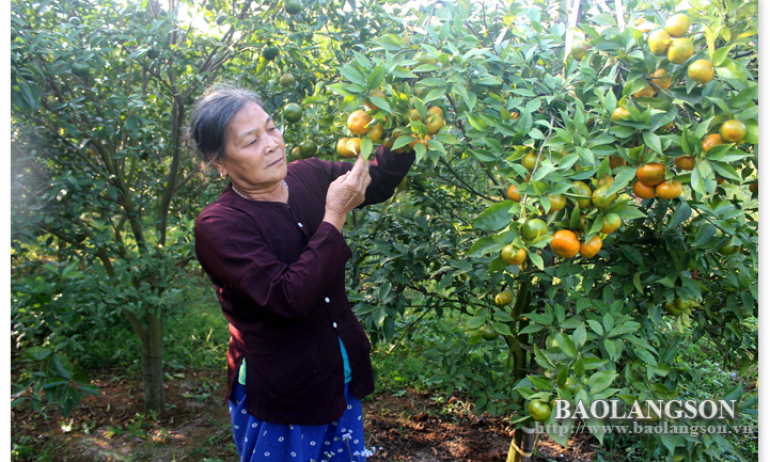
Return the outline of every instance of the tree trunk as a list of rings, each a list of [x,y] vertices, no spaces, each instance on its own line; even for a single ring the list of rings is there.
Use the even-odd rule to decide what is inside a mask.
[[[525,427],[516,430],[512,439],[506,462],[530,462],[532,459],[532,455],[534,448],[535,436],[534,429]]]
[[[162,353],[162,325],[161,318],[148,309],[148,323],[145,335],[142,339],[142,369],[144,400],[144,412],[148,412],[153,411],[158,414],[162,413],[165,407],[165,403],[163,387],[163,374],[161,361]]]

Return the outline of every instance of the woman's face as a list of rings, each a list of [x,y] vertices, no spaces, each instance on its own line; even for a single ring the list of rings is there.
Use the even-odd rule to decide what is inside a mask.
[[[269,189],[285,178],[287,172],[284,141],[280,130],[276,128],[272,118],[258,105],[254,103],[247,103],[233,118],[228,126],[225,147],[225,157],[214,162],[219,173],[229,175],[236,188],[243,191],[253,191],[263,189]]]

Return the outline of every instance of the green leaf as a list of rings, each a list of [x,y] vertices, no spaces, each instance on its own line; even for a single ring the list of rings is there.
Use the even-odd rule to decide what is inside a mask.
[[[587,338],[587,334],[585,324],[581,322],[578,328],[574,331],[572,335],[575,345],[580,349],[585,343]]]
[[[682,223],[690,218],[692,214],[692,209],[686,201],[680,201],[678,206],[670,220],[666,229],[669,231],[678,226]]]
[[[533,376],[527,376],[534,386],[538,389],[545,391],[549,391],[553,388],[551,382],[545,379],[539,377]]]
[[[479,328],[486,323],[488,317],[484,316],[480,315],[481,316],[475,316],[468,321],[466,325],[466,328],[470,330],[475,330]]]
[[[575,346],[570,337],[563,333],[556,337],[557,343],[561,351],[571,358],[575,358],[577,354],[577,350]]]
[[[648,364],[654,367],[658,364],[654,357],[650,352],[642,348],[638,348],[633,350],[637,357],[639,357],[643,361]]]
[[[586,382],[590,389],[592,394],[596,394],[604,390],[609,387],[618,375],[616,372],[610,371],[602,371],[594,374],[589,378]]]
[[[53,352],[50,349],[38,346],[34,346],[24,350],[23,355],[27,360],[32,361],[40,361],[44,359],[49,356]]]
[[[367,137],[361,137],[360,150],[362,156],[365,160],[369,160],[370,155],[373,150],[373,144],[371,140]]]
[[[338,69],[343,76],[348,80],[354,83],[362,86],[367,87],[367,80],[363,74],[357,69],[351,65],[347,65],[339,68]]]
[[[506,226],[510,225],[512,217],[510,213],[511,206],[510,201],[505,201],[503,202],[494,204],[490,206],[475,219],[472,222],[474,227],[486,231],[495,232],[500,230]],[[419,144],[415,146],[416,148]]]
[[[662,153],[660,138],[656,134],[652,133],[644,132],[643,136],[645,144],[654,151],[658,153]]]
[[[502,335],[509,336],[513,335],[512,334],[509,327],[505,324],[500,322],[492,322],[491,325],[494,330]]]

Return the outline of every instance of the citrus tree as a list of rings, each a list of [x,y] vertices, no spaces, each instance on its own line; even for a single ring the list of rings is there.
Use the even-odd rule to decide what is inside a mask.
[[[467,342],[439,344],[427,359],[436,366],[435,383],[474,396],[478,412],[508,415],[517,427],[508,460],[526,459],[533,449],[533,422],[573,425],[552,420],[552,400],[682,398],[700,374],[681,361],[678,346],[704,337],[743,371],[756,362],[758,109],[757,2],[691,1],[688,9],[677,11],[676,2],[625,1],[441,2],[416,7],[404,2],[279,1],[264,5],[210,1],[123,8],[80,2],[40,5],[14,1],[12,68],[14,139],[14,244],[18,255],[35,244],[55,251],[63,264],[54,271],[30,271],[30,279],[17,284],[20,306],[51,310],[62,298],[39,296],[32,282],[39,280],[58,292],[73,274],[102,276],[90,288],[99,302],[125,313],[141,338],[160,330],[163,301],[176,273],[190,260],[190,225],[202,206],[217,196],[222,184],[200,182],[193,163],[183,161],[179,136],[189,103],[214,80],[232,80],[257,90],[283,127],[289,157],[349,158],[385,146],[397,153],[413,149],[418,161],[394,200],[353,213],[346,233],[354,251],[349,274],[353,308],[375,340],[403,340],[428,313],[460,317],[468,334]],[[662,445],[672,459],[705,459],[730,450],[728,441],[717,436],[645,435],[651,449]],[[185,13],[208,24],[206,34],[182,19]],[[81,259],[86,261],[75,274],[64,265]],[[552,432],[551,438],[566,446],[569,437]],[[147,342],[153,349],[160,365],[160,341]],[[752,412],[752,400],[742,401],[744,412]],[[741,398],[740,387],[724,398]]]
[[[743,372],[756,363],[757,269],[757,44],[756,3],[741,3],[729,16],[707,2],[676,13],[672,5],[628,2],[622,10],[588,2],[579,13],[560,10],[560,3],[510,4],[505,8],[463,2],[407,12],[394,5],[389,17],[405,17],[339,68],[344,80],[329,87],[342,98],[337,124],[342,130],[337,152],[344,158],[359,151],[369,154],[380,141],[393,150],[414,149],[420,166],[409,182],[410,194],[393,218],[370,213],[355,263],[363,291],[356,309],[370,327],[390,339],[402,314],[453,309],[466,314],[471,344],[485,340],[508,351],[502,364],[485,356],[486,364],[508,369],[506,381],[476,372],[459,381],[470,362],[443,354],[436,364],[456,373],[436,374],[451,390],[460,383],[475,394],[479,410],[513,414],[518,428],[508,460],[531,455],[533,420],[568,427],[573,423],[552,421],[552,400],[641,399],[677,399],[700,377],[677,357],[681,343],[705,337]],[[663,445],[673,460],[710,458],[732,449],[724,437],[662,434],[651,438],[650,449]],[[591,419],[597,439],[603,440],[602,422]],[[566,445],[569,432],[549,436]],[[740,386],[724,398],[741,400]],[[750,414],[754,400],[741,403]],[[567,17],[578,27],[567,28]]]

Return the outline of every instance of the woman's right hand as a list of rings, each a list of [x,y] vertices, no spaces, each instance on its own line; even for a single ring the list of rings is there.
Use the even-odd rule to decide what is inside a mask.
[[[323,220],[329,222],[333,225],[340,231],[345,222],[346,214],[364,202],[366,190],[372,180],[369,173],[369,162],[364,160],[360,154],[352,170],[334,180],[330,185],[327,193],[326,204],[326,212]]]

